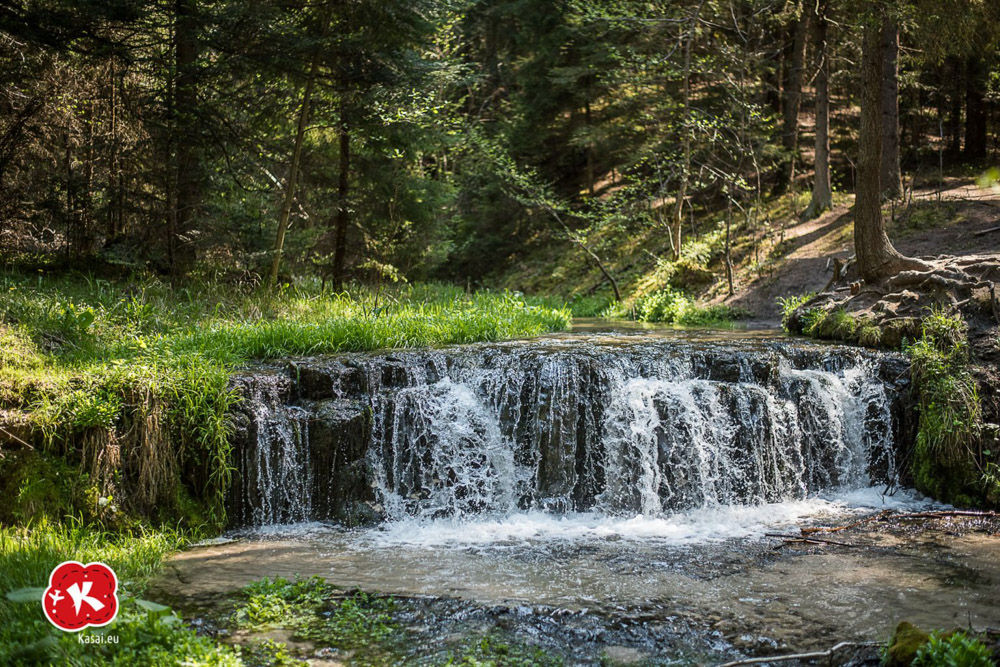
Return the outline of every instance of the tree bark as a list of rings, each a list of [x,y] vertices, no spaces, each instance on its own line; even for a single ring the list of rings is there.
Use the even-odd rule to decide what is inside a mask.
[[[335,243],[331,282],[334,290],[339,291],[343,285],[346,250],[347,229],[349,222],[349,205],[348,201],[349,191],[350,157],[350,139],[347,108],[346,102],[342,102],[339,132],[339,147],[340,151],[338,189],[338,205],[335,228]]]
[[[168,240],[171,275],[176,278],[184,275],[191,267],[196,257],[192,234],[192,223],[197,216],[201,197],[200,150],[196,135],[197,122],[196,115],[197,99],[196,76],[196,65],[198,54],[197,32],[198,22],[194,0],[175,0],[175,71],[173,108],[174,178],[175,187],[174,210],[170,216],[171,227]]]
[[[317,76],[321,52],[318,48],[313,56],[299,111],[296,135],[277,231],[268,285],[272,287],[276,284],[283,252],[283,246],[291,209],[294,200],[296,183],[300,163],[305,131],[308,119],[311,98]],[[324,23],[323,34],[326,35],[326,27]]]
[[[975,161],[984,160],[987,155],[987,111],[985,101],[985,69],[981,56],[975,55],[968,57],[966,65],[966,77],[965,81],[966,105],[965,145],[963,157],[969,161]]]
[[[684,117],[682,125],[683,136],[682,141],[683,160],[680,181],[674,207],[670,235],[671,246],[675,260],[680,257],[682,240],[683,218],[683,211],[686,198],[690,175],[692,156],[692,141],[690,124],[691,52],[698,25],[700,14],[707,0],[701,0],[690,20],[684,46],[683,85],[683,109]]]
[[[950,108],[948,117],[949,157],[956,160],[961,152],[961,134],[963,91],[962,83],[963,75],[963,68],[960,60],[953,55],[949,60],[948,70],[950,70],[951,82]]]
[[[881,49],[882,53],[882,139],[881,175],[882,195],[884,199],[895,199],[901,197],[903,193],[900,160],[899,129],[899,87],[898,70],[899,32],[898,23],[888,19],[882,27]]]
[[[904,269],[926,269],[927,265],[920,261],[904,257],[893,247],[886,234],[881,208],[882,108],[882,85],[883,73],[881,39],[881,28],[878,23],[870,21],[864,28],[862,55],[861,82],[861,112],[854,237],[856,256],[862,276],[869,283],[878,282]]]
[[[782,146],[785,156],[779,168],[778,176],[773,189],[773,194],[780,195],[787,191],[794,181],[796,156],[798,148],[799,124],[799,116],[801,104],[802,77],[809,22],[809,12],[803,10],[795,25],[791,56],[784,94],[782,113],[783,117]]]
[[[827,7],[826,0],[822,0],[814,6],[814,36],[818,66],[816,78],[816,121],[814,179],[812,197],[804,217],[811,219],[832,208],[832,196],[830,162],[829,116],[829,61],[827,40],[828,24],[826,13]]]

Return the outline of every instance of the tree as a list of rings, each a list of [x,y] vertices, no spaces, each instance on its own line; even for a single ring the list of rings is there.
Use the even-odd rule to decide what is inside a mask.
[[[899,79],[898,75],[899,37],[898,22],[888,17],[881,31],[882,81],[882,121],[881,174],[882,196],[886,199],[895,199],[903,195],[900,158],[899,115]]]
[[[317,45],[313,55],[302,96],[302,100],[300,105],[292,156],[290,163],[282,206],[279,219],[268,285],[272,287],[277,283],[281,258],[284,248],[284,240],[288,226],[290,213],[295,196],[295,190],[304,141],[306,126],[309,116],[309,110],[318,72],[321,53],[321,45]],[[324,15],[322,19],[321,38],[326,36],[328,25],[328,18]]]
[[[783,194],[793,183],[795,175],[795,163],[798,150],[799,120],[801,105],[802,79],[810,15],[801,5],[797,9],[797,14],[793,24],[793,33],[788,70],[783,93],[782,110],[782,147],[784,154],[772,193],[778,195]]]
[[[174,161],[172,179],[172,205],[168,215],[168,261],[171,273],[175,278],[185,275],[194,263],[196,256],[192,234],[196,232],[192,225],[198,216],[203,185],[201,148],[198,113],[198,60],[200,48],[198,33],[199,17],[195,0],[175,0],[174,30],[175,72],[171,85],[172,95],[170,112],[172,124],[171,144]]]
[[[927,265],[921,261],[906,257],[897,251],[887,237],[881,207],[882,200],[881,167],[883,130],[882,125],[883,113],[882,86],[884,72],[882,58],[883,33],[886,11],[884,4],[880,2],[866,19],[863,32],[861,75],[861,115],[855,217],[854,243],[858,265],[863,278],[870,283],[875,283],[906,269],[926,269]]]
[[[829,116],[829,88],[830,60],[828,41],[827,1],[821,0],[812,6],[814,31],[813,36],[816,50],[817,72],[815,81],[816,91],[816,118],[814,176],[813,188],[810,203],[805,213],[805,218],[815,218],[832,207],[832,198],[830,160]]]

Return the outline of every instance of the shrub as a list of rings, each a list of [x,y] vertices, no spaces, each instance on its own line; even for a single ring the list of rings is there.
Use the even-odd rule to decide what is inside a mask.
[[[637,319],[644,322],[654,322],[694,326],[728,323],[742,315],[726,305],[701,306],[684,293],[668,287],[641,298],[636,305]]]
[[[930,635],[929,639],[917,652],[912,665],[916,667],[995,667],[990,650],[983,642],[963,632],[954,632],[946,634],[935,632]]]

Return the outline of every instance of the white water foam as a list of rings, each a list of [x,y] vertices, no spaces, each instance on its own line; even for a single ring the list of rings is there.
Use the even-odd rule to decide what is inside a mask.
[[[900,490],[890,497],[875,487],[848,491],[842,494],[758,505],[721,505],[661,516],[639,515],[629,518],[615,517],[593,512],[558,515],[539,511],[524,512],[497,518],[482,517],[471,520],[441,518],[433,520],[414,518],[391,521],[366,532],[356,544],[360,548],[413,547],[417,548],[458,547],[561,541],[584,542],[589,540],[656,541],[679,547],[738,539],[761,539],[767,532],[787,530],[803,524],[817,524],[886,509],[915,511],[945,507],[910,490]]]

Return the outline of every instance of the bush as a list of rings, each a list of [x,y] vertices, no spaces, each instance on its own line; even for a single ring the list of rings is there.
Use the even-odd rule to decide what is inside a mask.
[[[727,324],[743,315],[726,305],[701,306],[684,293],[669,287],[648,295],[638,300],[635,307],[638,321],[695,326],[701,326],[715,324]]]
[[[991,652],[983,642],[962,632],[954,632],[946,634],[935,632],[930,635],[929,640],[918,650],[912,665],[916,667],[995,667]]]

